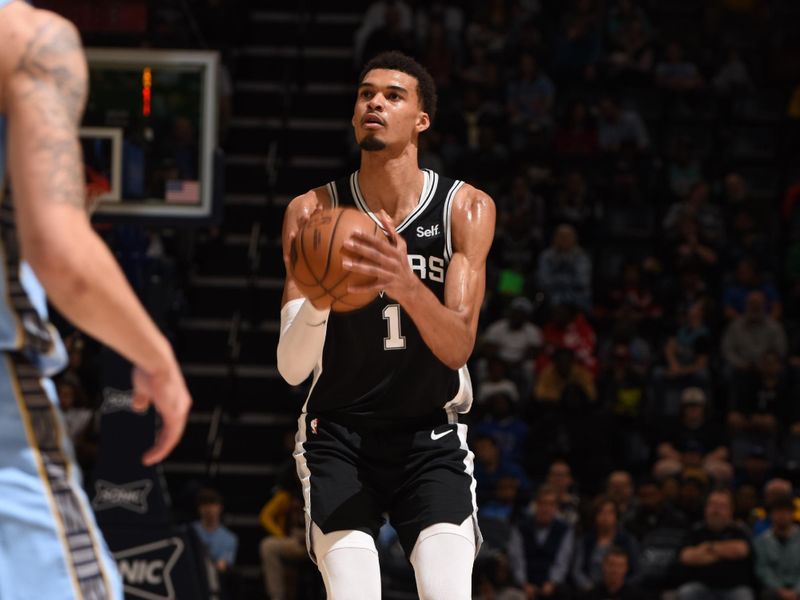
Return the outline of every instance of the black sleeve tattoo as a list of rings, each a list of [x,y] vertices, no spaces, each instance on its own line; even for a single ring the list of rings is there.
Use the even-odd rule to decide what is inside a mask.
[[[73,27],[60,19],[52,19],[36,29],[28,42],[13,74],[24,79],[23,93],[20,98],[30,109],[35,110],[39,124],[31,134],[35,155],[30,159],[40,161],[48,174],[49,200],[84,207],[86,201],[82,155],[78,138],[78,129],[86,101],[88,82],[84,71],[75,67],[83,58],[80,38]]]

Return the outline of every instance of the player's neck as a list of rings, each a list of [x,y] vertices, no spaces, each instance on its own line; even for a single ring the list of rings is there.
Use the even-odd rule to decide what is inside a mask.
[[[384,209],[396,223],[402,220],[418,203],[424,184],[424,176],[418,165],[417,153],[409,150],[398,156],[389,156],[384,152],[362,152],[358,180],[359,186],[370,209],[374,212]]]

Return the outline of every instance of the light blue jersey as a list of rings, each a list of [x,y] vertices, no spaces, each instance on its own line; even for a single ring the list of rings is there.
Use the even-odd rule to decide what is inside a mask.
[[[48,319],[45,293],[32,270],[20,257],[12,196],[13,182],[9,182],[7,163],[7,123],[5,115],[0,114],[0,599],[5,600],[122,600],[122,586],[112,558],[96,524],[82,487],[71,444],[60,413],[54,385],[48,377],[66,367],[66,353],[60,337]],[[5,7],[15,0],[0,0],[0,22],[4,17]]]

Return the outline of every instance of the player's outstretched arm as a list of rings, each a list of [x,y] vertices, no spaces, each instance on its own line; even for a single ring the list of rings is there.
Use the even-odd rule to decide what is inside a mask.
[[[345,245],[363,258],[360,262],[343,261],[346,269],[376,277],[375,285],[351,288],[355,292],[384,290],[386,294],[397,301],[414,322],[422,337],[436,357],[451,368],[458,369],[466,363],[474,348],[480,307],[484,299],[487,256],[493,240],[496,214],[493,201],[487,194],[469,185],[464,185],[453,201],[451,221],[454,252],[446,272],[444,304],[423,284],[410,268],[405,241],[397,233],[389,217],[383,212],[379,215],[389,236],[385,239],[371,238],[356,234]]]
[[[325,188],[317,188],[291,200],[285,214],[282,233],[283,258],[286,269],[286,275],[282,300],[280,336],[277,351],[277,367],[284,380],[291,385],[299,385],[310,375],[320,356],[323,348],[329,309],[322,307],[318,308],[305,298],[292,278],[290,267],[290,250],[294,239],[302,226],[314,211],[330,206],[330,199]]]
[[[87,95],[87,68],[78,33],[70,23],[48,12],[35,10],[21,2],[6,6],[0,32],[4,46],[0,67],[2,87],[2,108],[8,119],[8,164],[13,191],[22,256],[34,270],[55,307],[76,326],[116,350],[134,364],[134,406],[143,410],[152,400],[162,417],[163,425],[154,447],[143,456],[148,465],[164,459],[181,437],[191,401],[169,343],[145,312],[104,242],[94,232],[87,216],[82,156],[78,138],[78,129]]]

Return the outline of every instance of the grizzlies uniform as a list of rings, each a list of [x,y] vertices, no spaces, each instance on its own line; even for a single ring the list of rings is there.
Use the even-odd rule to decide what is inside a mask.
[[[304,493],[307,517],[325,533],[341,530],[358,530],[376,536],[387,512],[407,554],[411,553],[419,532],[436,523],[459,524],[476,513],[472,455],[466,444],[466,425],[458,423],[458,414],[468,412],[472,401],[471,385],[466,366],[457,371],[443,364],[429,349],[411,319],[393,299],[382,295],[361,309],[344,313],[330,312],[322,354],[315,366],[311,391],[300,418],[295,455]],[[395,228],[405,240],[412,270],[443,304],[446,270],[453,253],[450,220],[453,199],[464,182],[445,178],[425,169],[423,190],[416,208]],[[358,184],[358,172],[327,185],[332,207],[354,207],[381,224],[369,209]],[[480,540],[476,525],[476,542]]]
[[[8,183],[5,115],[0,114],[0,284],[0,498],[0,599],[5,600],[26,600],[36,598],[51,600],[116,600],[122,598],[121,585],[113,562],[97,527],[80,483],[80,477],[58,407],[54,384],[47,378],[65,367],[67,358],[60,337],[48,321],[45,293],[29,266],[20,259],[10,187]],[[3,9],[11,0],[0,0],[0,19],[4,18]]]

